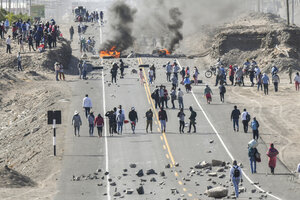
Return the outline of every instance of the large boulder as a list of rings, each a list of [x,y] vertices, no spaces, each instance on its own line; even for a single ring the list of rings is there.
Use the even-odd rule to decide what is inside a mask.
[[[228,189],[220,186],[218,187],[212,188],[206,191],[208,197],[219,198],[223,198],[227,196],[228,194]]]
[[[212,160],[212,166],[224,166],[227,164],[225,162],[218,160]]]
[[[201,163],[199,162],[195,167],[196,169],[200,169],[207,168],[211,166],[211,164],[206,162],[207,161],[202,161]]]

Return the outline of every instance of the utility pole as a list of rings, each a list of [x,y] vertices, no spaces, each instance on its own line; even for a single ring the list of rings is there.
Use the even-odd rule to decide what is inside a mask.
[[[292,0],[292,21],[291,19],[292,24],[294,24],[295,10],[295,0]]]
[[[289,26],[290,25],[290,21],[289,10],[289,0],[286,0],[286,4],[287,14],[287,25]]]
[[[3,9],[3,0],[1,0],[1,9]]]
[[[257,12],[260,12],[261,8],[260,9],[261,5],[261,0],[257,0]]]
[[[8,7],[8,11],[11,12],[11,0],[9,0]]]

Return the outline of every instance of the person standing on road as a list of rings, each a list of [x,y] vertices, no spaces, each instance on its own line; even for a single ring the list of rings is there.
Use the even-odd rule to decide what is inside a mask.
[[[274,87],[275,92],[278,92],[278,84],[280,83],[280,79],[277,73],[276,73],[272,76],[272,80]]]
[[[248,131],[248,124],[250,120],[250,116],[248,112],[247,113],[246,109],[244,109],[241,115],[243,125],[244,133],[247,133]]]
[[[92,107],[92,102],[90,98],[89,99],[88,95],[87,93],[83,99],[83,105],[82,103],[84,110],[85,108],[85,112],[86,118],[87,118],[89,114]]]
[[[170,82],[171,80],[172,66],[169,61],[166,66],[166,70],[167,82]]]
[[[268,95],[268,87],[270,80],[269,82],[269,78],[266,74],[265,72],[262,77],[262,81],[264,89],[264,94],[267,95]]]
[[[21,54],[20,56],[20,52],[18,52],[17,60],[18,70],[19,71],[23,71],[21,63],[22,59]]]
[[[209,84],[206,84],[206,88],[204,90],[204,94],[206,98],[208,104],[210,104],[210,103],[212,100],[212,96],[211,95],[213,94],[211,88],[207,85]]]
[[[116,84],[117,78],[117,72],[119,67],[118,66],[116,63],[113,63],[113,65],[111,69],[111,73],[110,71],[111,75],[111,81],[113,84],[114,80]]]
[[[102,131],[104,124],[104,120],[102,116],[100,115],[102,114],[97,114],[99,115],[95,118],[94,123],[94,124],[97,128],[98,132],[98,137],[102,137]]]
[[[70,36],[70,41],[73,41],[74,29],[72,25],[69,30]]]
[[[175,101],[177,97],[176,94],[176,87],[173,86],[170,94],[171,97],[172,109],[175,109],[175,105],[174,101]]]
[[[274,175],[276,164],[277,159],[277,155],[280,153],[278,151],[275,147],[274,149],[274,145],[272,142],[270,145],[269,151],[268,149],[267,155],[269,158],[269,166],[271,170],[271,173]]]
[[[291,85],[292,83],[292,77],[293,71],[292,67],[289,67],[288,73],[290,82]]]
[[[299,90],[300,79],[299,72],[297,72],[295,78],[294,77],[296,91],[300,91]]]
[[[180,88],[178,88],[177,97],[178,97],[179,109],[182,109],[180,108],[184,109],[183,98],[184,93],[182,92]]]
[[[154,74],[153,70],[150,68],[148,72],[149,78],[149,84],[153,84],[153,80]]]
[[[176,62],[174,62],[173,67],[173,74],[178,80],[178,75],[180,68]]]
[[[184,84],[186,89],[186,91],[188,94],[191,90],[191,82],[189,76],[187,75],[184,80]]]
[[[117,129],[118,134],[121,134],[122,135],[124,120],[125,120],[125,116],[122,111],[123,110],[119,110],[119,112],[117,116],[117,121],[118,131]]]
[[[233,121],[233,128],[235,132],[237,130],[238,133],[239,129],[239,120],[240,114],[241,116],[240,110],[237,109],[237,106],[234,106],[234,109],[231,114],[231,121]]]
[[[113,136],[114,131],[115,133],[116,121],[116,115],[114,110],[110,110],[112,111],[109,111],[104,115],[109,118],[109,130],[110,136]]]
[[[162,108],[163,106],[164,108],[164,87],[165,86],[161,85],[159,91],[159,100]]]
[[[195,127],[196,122],[196,118],[197,114],[190,105],[189,109],[191,113],[191,114],[189,118],[190,122],[189,125],[189,129],[188,133],[192,132],[191,131],[191,128],[193,125],[194,131],[193,133],[196,133],[196,125]]]
[[[195,65],[193,73],[194,85],[198,85],[198,80],[199,72],[196,66]]]
[[[136,112],[134,107],[132,107],[130,112],[129,113],[129,119],[131,124],[131,128],[133,132],[134,135],[135,133],[136,124],[138,121],[138,117],[137,112]]]
[[[87,66],[86,61],[83,61],[83,63],[82,68],[83,68],[82,72],[83,76],[83,80],[87,80],[88,64]]]
[[[83,69],[83,63],[82,65],[83,61],[81,59],[78,63],[77,67],[78,67],[79,77],[81,80]]]
[[[250,165],[252,175],[254,173],[256,173],[256,154],[258,153],[257,149],[253,147],[249,147],[248,150],[248,156],[250,160]]]
[[[233,165],[230,170],[230,177],[233,184],[235,191],[235,195],[237,199],[239,195],[239,183],[242,182],[243,182],[242,176],[242,172],[240,167],[237,165],[237,161],[235,159],[233,162]]]
[[[156,69],[154,65],[154,63],[150,68],[152,71],[153,69],[153,80],[156,80]]]
[[[151,109],[151,108],[146,112],[145,117],[146,115],[146,133],[148,133],[148,128],[150,125],[150,130],[152,134],[153,117],[153,113]]]
[[[122,59],[120,59],[120,74],[121,72],[120,78],[124,78],[124,71],[125,67],[124,63]]]
[[[160,107],[160,101],[159,94],[159,90],[160,89],[156,88],[151,95],[151,98],[154,99],[155,103],[155,108],[158,109],[156,108]]]
[[[185,71],[185,67],[182,67],[182,71],[181,69],[180,74],[182,78],[181,83],[185,82],[184,81],[184,79],[186,75]]]
[[[262,92],[263,89],[262,88],[262,75],[260,72],[257,76],[257,90],[258,92],[260,88]]]
[[[63,66],[60,62],[59,65],[59,76],[60,80],[65,80],[65,78]]]
[[[11,55],[11,41],[10,37],[11,37],[9,34],[7,39],[6,40],[7,49],[6,47],[6,53],[10,53]]]
[[[93,136],[94,130],[94,125],[95,117],[93,112],[92,113],[92,110],[88,116],[89,130],[89,135],[92,136]]]
[[[183,108],[182,107],[177,115],[178,119],[179,117],[179,130],[180,134],[183,133],[184,133],[185,121],[184,120],[185,116]]]
[[[166,132],[166,122],[168,122],[168,119],[167,114],[163,107],[161,107],[159,112],[158,114],[161,125],[161,132],[164,133]]]
[[[60,68],[60,66],[58,62],[56,62],[54,66],[56,78],[56,81],[59,81],[58,77]]]
[[[235,72],[232,65],[230,65],[229,68],[229,80],[231,81],[231,85],[235,84],[234,83],[234,76]]]
[[[253,139],[254,139],[258,140],[259,136],[259,132],[258,127],[259,129],[259,124],[257,120],[256,121],[256,117],[254,117],[252,123],[251,121],[251,126],[253,134]]]
[[[178,79],[174,74],[171,80],[172,82],[172,87],[174,87],[176,89],[178,85]]]
[[[167,109],[168,107],[168,103],[167,105],[169,98],[170,100],[169,94],[168,96],[168,91],[164,85],[164,100],[166,107]]]
[[[224,83],[222,83],[219,87],[220,99],[223,104],[224,102],[224,96],[226,92],[226,89]]]
[[[72,125],[74,125],[74,134],[76,137],[78,132],[78,137],[80,137],[80,127],[82,124],[81,118],[78,112],[76,111],[75,110],[74,115],[72,119]]]
[[[37,51],[34,49],[33,42],[33,38],[31,34],[29,34],[27,38],[29,49],[30,53],[31,52],[31,48],[34,50],[32,51]]]
[[[144,75],[142,68],[140,68],[139,71],[140,82],[142,86],[145,82],[145,78]]]

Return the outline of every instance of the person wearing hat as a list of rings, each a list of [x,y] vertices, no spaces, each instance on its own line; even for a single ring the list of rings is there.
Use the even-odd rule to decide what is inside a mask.
[[[94,125],[95,117],[93,112],[91,110],[90,113],[88,116],[89,130],[89,135],[92,136],[93,136],[94,130]]]
[[[138,117],[137,112],[136,112],[134,107],[132,107],[130,112],[129,113],[129,119],[131,124],[131,128],[133,132],[133,134],[135,134],[135,130],[136,124],[138,121]]]
[[[76,112],[75,110],[74,115],[72,119],[72,125],[74,125],[74,135],[77,136],[77,131],[78,133],[78,137],[80,137],[80,127],[82,124],[81,118],[77,110]]]

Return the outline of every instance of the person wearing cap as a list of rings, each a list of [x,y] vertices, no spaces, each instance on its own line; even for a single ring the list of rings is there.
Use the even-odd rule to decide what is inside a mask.
[[[232,166],[230,170],[230,178],[233,184],[235,191],[235,195],[237,199],[239,195],[239,183],[242,182],[243,182],[242,176],[242,172],[240,167],[237,165],[237,161],[235,160],[234,159]]]
[[[93,112],[91,110],[90,113],[88,116],[89,130],[89,135],[92,136],[93,136],[94,130],[94,125],[95,117]]]
[[[134,107],[132,107],[130,112],[129,113],[129,119],[131,124],[131,128],[133,132],[133,134],[135,134],[135,130],[136,124],[138,121],[138,117],[137,112],[136,112]]]
[[[89,99],[88,94],[86,94],[85,98],[83,100],[83,105],[82,103],[84,110],[85,108],[85,112],[86,118],[87,118],[90,112],[90,110],[92,107],[92,102],[90,98]]]
[[[159,112],[158,114],[161,126],[161,132],[164,133],[166,132],[166,122],[168,122],[168,119],[167,114],[163,107],[161,107]]]
[[[264,94],[267,95],[268,95],[268,87],[270,80],[269,82],[269,78],[266,74],[265,72],[262,77],[262,81],[264,90]]]
[[[78,132],[78,137],[80,137],[80,127],[82,124],[81,118],[78,112],[79,111],[75,111],[72,119],[72,125],[74,125],[74,134],[76,137]]]

